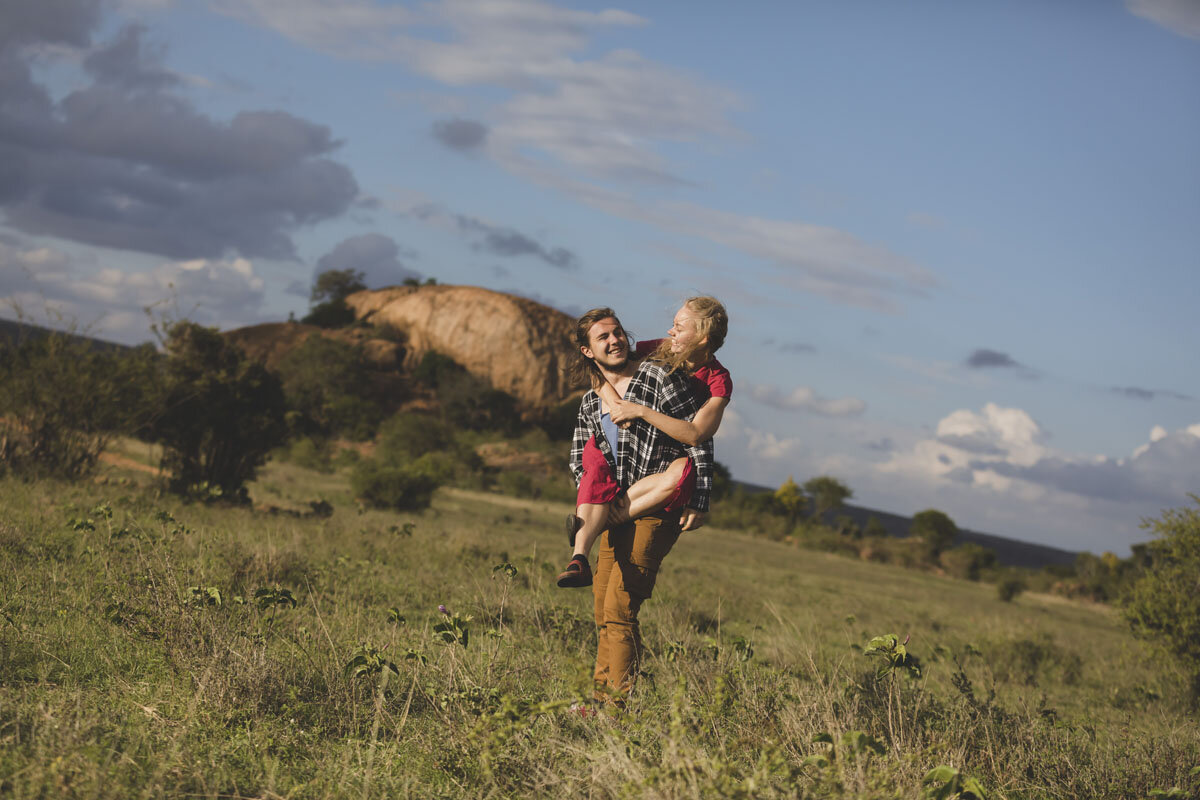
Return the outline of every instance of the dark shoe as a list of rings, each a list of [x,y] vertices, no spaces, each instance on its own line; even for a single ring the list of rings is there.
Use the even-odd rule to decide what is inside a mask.
[[[557,584],[559,588],[578,588],[593,585],[593,575],[586,557],[578,555],[572,558],[563,572],[558,575]]]
[[[573,513],[569,513],[566,518],[566,531],[570,547],[574,548],[577,533],[583,527],[583,520]]]

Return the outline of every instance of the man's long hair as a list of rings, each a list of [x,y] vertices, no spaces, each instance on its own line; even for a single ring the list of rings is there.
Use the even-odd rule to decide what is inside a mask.
[[[576,359],[571,365],[569,377],[573,386],[596,388],[605,380],[593,359],[588,358],[582,354],[580,347],[590,347],[588,334],[592,326],[599,321],[610,318],[621,324],[619,319],[611,308],[603,307],[589,310],[576,321],[572,336]]]
[[[716,298],[709,296],[690,297],[682,304],[694,314],[697,327],[697,343],[685,351],[673,353],[671,349],[672,339],[665,338],[649,357],[667,365],[671,373],[682,368],[691,372],[708,363],[724,343],[728,329],[728,317],[725,307]]]

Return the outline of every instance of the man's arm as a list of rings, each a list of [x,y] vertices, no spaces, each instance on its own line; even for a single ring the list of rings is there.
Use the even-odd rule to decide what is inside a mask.
[[[569,461],[569,465],[577,487],[582,477],[583,470],[582,465],[582,456],[585,445],[592,435],[585,410],[587,404],[586,395],[581,403],[572,437],[572,443]]]

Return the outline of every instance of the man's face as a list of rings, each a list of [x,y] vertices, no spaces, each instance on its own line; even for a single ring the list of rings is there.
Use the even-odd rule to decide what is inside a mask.
[[[588,346],[581,348],[583,355],[594,360],[601,368],[618,369],[628,361],[629,351],[627,335],[617,320],[613,318],[605,318],[594,323],[588,331]]]

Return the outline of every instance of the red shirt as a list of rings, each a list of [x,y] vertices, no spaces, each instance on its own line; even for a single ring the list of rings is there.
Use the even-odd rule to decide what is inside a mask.
[[[699,398],[706,399],[710,397],[722,397],[729,398],[732,394],[732,379],[730,373],[717,359],[713,358],[697,369],[691,376],[694,390]],[[643,358],[654,352],[664,339],[638,341],[635,351],[636,355]]]

